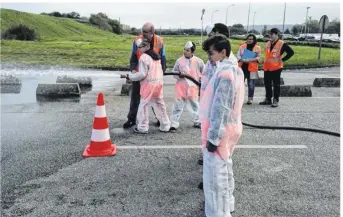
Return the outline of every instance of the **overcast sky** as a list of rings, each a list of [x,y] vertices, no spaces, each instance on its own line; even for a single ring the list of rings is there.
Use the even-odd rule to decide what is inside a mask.
[[[224,3],[212,3],[208,2],[192,3],[182,3],[178,2],[174,3],[122,3],[118,2],[114,3],[67,3],[6,3],[1,4],[1,8],[5,8],[34,13],[58,11],[63,13],[74,11],[80,13],[80,15],[89,17],[91,13],[103,12],[113,19],[117,19],[120,17],[121,23],[127,24],[133,27],[140,28],[144,22],[149,21],[155,24],[155,28],[201,28],[201,10],[205,7],[204,23],[204,27],[211,22],[212,13],[216,10],[220,11],[213,13],[213,22],[226,22],[226,8],[232,4],[236,5],[229,8],[227,21],[229,25],[240,23],[246,26],[248,21],[248,13],[249,3],[245,2],[241,3],[236,2]],[[330,21],[335,18],[340,18],[340,7],[339,3],[301,3],[287,2],[285,24],[299,24],[304,22],[306,17],[306,7],[311,7],[308,12],[308,16],[318,20],[324,14],[328,16]],[[284,3],[273,3],[251,3],[250,18],[250,25],[252,25],[254,13],[256,11],[255,20],[255,25],[263,25],[282,24],[284,11]]]

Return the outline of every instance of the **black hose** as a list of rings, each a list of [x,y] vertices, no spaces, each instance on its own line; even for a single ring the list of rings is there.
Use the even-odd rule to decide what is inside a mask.
[[[186,74],[183,75],[183,76],[188,79],[195,83],[196,85],[200,87],[201,85],[202,84],[191,76]],[[174,72],[165,72],[164,75],[178,75],[176,76],[180,75],[180,73]]]
[[[283,130],[291,130],[302,131],[306,131],[324,134],[340,137],[340,133],[333,132],[316,129],[306,128],[295,127],[279,126],[266,126],[254,125],[242,122],[243,125],[246,126],[262,129],[266,129]],[[201,83],[192,77],[186,74],[184,77],[190,80],[200,87],[201,85]],[[180,75],[180,73],[174,72],[165,72],[164,75]]]
[[[339,137],[340,137],[340,133],[333,132],[316,129],[306,128],[295,127],[279,126],[265,126],[255,125],[249,124],[242,122],[243,125],[256,128],[263,129],[273,129],[288,130],[305,131],[320,133],[334,136]]]

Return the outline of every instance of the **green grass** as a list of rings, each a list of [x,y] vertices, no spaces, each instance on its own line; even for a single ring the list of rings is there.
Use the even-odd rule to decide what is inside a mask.
[[[36,30],[41,38],[43,40],[47,38],[70,38],[90,35],[99,36],[110,36],[114,34],[101,30],[85,24],[80,23],[72,19],[64,18],[59,18],[43,15],[29,13],[12,10],[6,9],[1,9],[1,31],[5,30],[12,26],[20,24],[24,24]]]
[[[85,24],[79,23],[71,19],[63,18],[58,18],[32,14],[10,10],[1,9],[1,29],[4,30],[14,23],[24,23],[36,29],[42,38],[39,42],[30,42],[1,40],[1,61],[6,62],[12,62],[28,64],[42,64],[72,66],[101,67],[128,67],[130,58],[133,36],[129,35],[117,35],[107,32],[101,30]],[[320,61],[317,60],[318,48],[314,47],[296,46],[292,46],[296,54],[290,60],[285,63],[285,66],[294,65],[307,65],[340,64],[340,49],[335,49],[323,48]],[[172,67],[178,57],[182,55],[184,43],[189,40],[194,41],[197,45],[196,55],[206,61],[207,55],[201,50],[200,41],[200,37],[170,36],[165,36],[164,38],[166,49],[167,67]],[[230,40],[232,45],[232,51],[236,54],[241,41],[237,40]],[[259,43],[263,49],[266,43]]]

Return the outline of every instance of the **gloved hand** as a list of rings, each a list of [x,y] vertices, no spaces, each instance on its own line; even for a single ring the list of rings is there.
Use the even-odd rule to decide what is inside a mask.
[[[216,151],[218,147],[211,143],[212,142],[207,141],[206,147],[209,152],[215,152]]]
[[[136,73],[136,70],[133,70],[130,72],[135,73]]]

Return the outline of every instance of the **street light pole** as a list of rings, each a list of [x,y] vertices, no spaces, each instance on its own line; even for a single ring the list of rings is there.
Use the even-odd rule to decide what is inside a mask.
[[[282,33],[283,31],[282,38],[283,40],[284,35],[284,31],[285,21],[286,7],[286,3],[285,1],[284,11],[283,24],[283,29]]]
[[[305,24],[305,35],[306,33],[305,38],[307,38],[307,30],[306,32],[307,28],[307,23],[308,15],[308,11],[310,8],[311,7],[307,7],[306,19]]]
[[[235,4],[231,4],[233,5],[228,6],[226,10],[226,27],[228,25],[227,22],[227,18],[228,10],[231,6],[235,6]]]
[[[253,21],[253,29],[251,30],[256,30],[254,28],[255,18],[256,12],[254,12]]]
[[[201,22],[201,45],[203,42],[203,16],[205,12],[205,9],[202,9]]]
[[[250,9],[251,3],[249,3],[248,17],[247,29],[247,33],[248,35],[249,25],[250,13]]]
[[[219,11],[220,10],[216,10],[212,13],[211,20],[211,25],[213,22],[213,17],[214,13]]]

